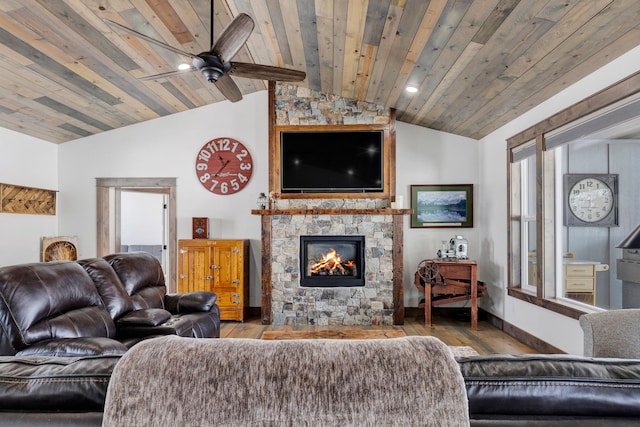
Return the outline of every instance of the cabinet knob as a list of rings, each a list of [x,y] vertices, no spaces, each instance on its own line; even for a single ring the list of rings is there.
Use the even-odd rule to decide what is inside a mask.
[[[180,277],[180,279],[186,279],[187,276],[183,274],[181,274]]]
[[[217,269],[218,269],[221,267],[217,265],[211,265],[211,266],[210,268],[214,270]]]
[[[213,278],[213,276],[207,276],[206,275],[205,280],[212,280]]]
[[[239,297],[239,294],[238,293],[234,293],[233,292],[232,297],[237,297],[235,298]]]
[[[233,304],[238,305],[240,302],[237,300],[233,300],[232,302]]]
[[[238,285],[236,284],[240,284],[240,281],[238,280],[233,280],[232,283]]]

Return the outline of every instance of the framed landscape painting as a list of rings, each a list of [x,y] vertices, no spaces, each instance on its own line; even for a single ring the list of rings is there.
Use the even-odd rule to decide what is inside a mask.
[[[411,218],[411,228],[455,228],[459,227],[468,228],[473,227],[473,184],[459,184],[454,185],[411,185],[411,207],[413,211]]]

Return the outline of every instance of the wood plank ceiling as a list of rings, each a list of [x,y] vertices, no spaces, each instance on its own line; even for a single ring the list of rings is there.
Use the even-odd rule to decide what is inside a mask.
[[[479,139],[593,71],[640,44],[640,0],[219,0],[215,0],[214,32],[215,36],[241,11],[253,17],[257,27],[234,60],[287,67],[305,71],[308,77],[299,85],[319,91],[394,107],[400,121]],[[0,0],[0,126],[56,143],[63,142],[212,103],[228,101],[196,72],[154,81],[143,81],[136,78],[173,70],[187,59],[109,26],[102,19],[108,18],[187,52],[198,53],[209,49],[210,0]],[[266,90],[266,81],[235,78],[243,94]],[[404,90],[409,84],[420,89],[413,95]]]

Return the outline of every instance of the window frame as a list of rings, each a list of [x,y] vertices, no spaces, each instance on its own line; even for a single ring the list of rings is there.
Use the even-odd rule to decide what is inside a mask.
[[[555,264],[550,262],[553,258],[545,255],[545,248],[549,246],[544,242],[545,226],[555,229],[555,215],[551,224],[544,220],[555,208],[555,191],[551,194],[544,190],[555,181],[544,175],[550,171],[545,169],[545,163],[555,163],[552,158],[542,158],[549,155],[546,145],[545,135],[559,128],[636,94],[640,93],[640,71],[553,115],[531,127],[507,139],[507,220],[508,238],[507,294],[512,297],[575,319],[587,312],[583,309],[567,304],[565,299],[545,296],[544,281],[545,275],[555,275]],[[537,270],[537,279],[535,295],[528,291],[522,289],[520,284],[512,284],[513,274],[512,255],[516,249],[513,245],[512,232],[512,184],[511,179],[514,150],[535,139],[536,189],[536,248],[538,255],[536,266]],[[556,238],[554,230],[550,230],[554,243]],[[550,234],[546,233],[548,240]],[[522,249],[518,248],[518,254]]]

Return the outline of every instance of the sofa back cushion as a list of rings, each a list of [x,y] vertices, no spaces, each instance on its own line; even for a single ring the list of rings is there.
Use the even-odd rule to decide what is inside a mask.
[[[121,253],[104,256],[104,258],[112,267],[115,271],[129,296],[130,295],[135,309],[152,308],[165,308],[164,299],[166,292],[164,273],[160,262],[151,254],[144,252],[132,252],[130,253]]]
[[[104,305],[91,278],[78,263],[70,261],[25,264],[0,268],[0,323],[4,331],[2,347],[6,348],[5,344],[10,343],[14,350],[18,351],[31,344],[48,339],[84,337],[114,337],[116,329],[115,325]]]
[[[528,354],[524,355],[492,355],[463,358],[458,361],[466,385],[471,418],[527,417],[531,419],[550,417],[564,417],[585,422],[587,417],[633,419],[636,424],[640,416],[640,360],[604,358],[591,358],[568,355]],[[555,425],[550,419],[547,425]]]
[[[112,319],[116,320],[125,314],[133,310],[134,304],[129,294],[128,294],[115,271],[105,259],[101,258],[94,258],[76,261],[82,266],[92,279]]]

